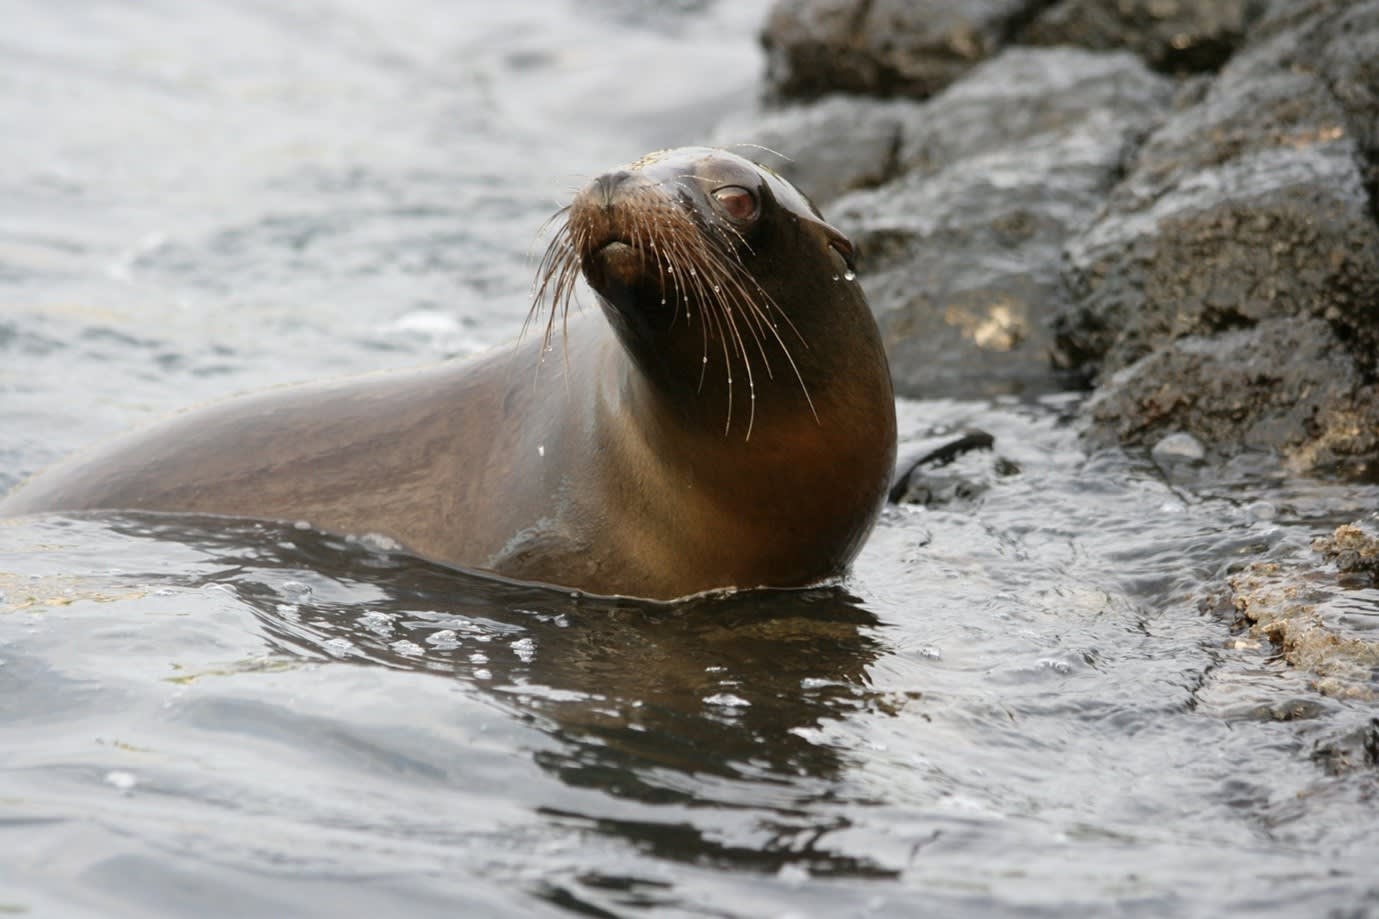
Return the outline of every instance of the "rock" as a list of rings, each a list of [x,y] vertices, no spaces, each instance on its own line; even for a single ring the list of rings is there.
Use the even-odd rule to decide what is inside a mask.
[[[926,398],[1032,394],[1091,379],[1101,387],[1083,410],[1089,439],[1151,446],[1175,432],[1194,438],[1214,461],[1274,454],[1294,472],[1379,477],[1379,222],[1379,0],[1073,0],[952,3],[887,0],[781,0],[766,31],[776,96],[814,96],[826,90],[923,96],[954,80],[928,102],[853,103],[837,97],[818,107],[788,109],[766,128],[805,157],[786,171],[830,203],[828,215],[860,244],[862,277],[885,335],[899,394]],[[1031,41],[1128,48],[1135,53],[1010,47],[963,74],[1014,34]],[[1148,69],[1146,60],[1167,71],[1203,73],[1174,86]]]
[[[1372,627],[1367,623],[1357,628],[1347,621],[1346,611],[1354,606],[1344,585],[1337,583],[1334,574],[1319,569],[1312,559],[1300,557],[1278,561],[1254,562],[1227,579],[1232,605],[1244,623],[1249,625],[1252,637],[1270,640],[1290,664],[1315,676],[1314,689],[1326,695],[1371,701],[1376,695],[1375,673],[1379,663],[1379,642],[1374,641]]]
[[[1379,767],[1379,719],[1371,718],[1367,723],[1334,736],[1317,741],[1310,755],[1311,759],[1332,776],[1340,776],[1358,770],[1373,770]]]
[[[810,104],[795,104],[765,111],[754,111],[718,124],[711,141],[765,162],[807,194],[818,205],[824,205],[846,192],[880,185],[897,175],[902,124],[917,117],[909,111],[920,104],[909,100],[878,100],[834,95]]]
[[[767,55],[767,90],[777,100],[814,98],[831,92],[928,98],[997,50],[1039,5],[1039,0],[779,0],[770,13],[761,38]]]
[[[1319,537],[1313,541],[1312,548],[1327,560],[1335,564],[1342,573],[1366,576],[1371,583],[1379,584],[1379,514],[1372,518],[1337,527],[1329,536]]]
[[[1001,480],[1021,473],[1016,463],[993,453],[994,439],[988,432],[974,430],[966,432],[956,439],[945,439],[942,444],[924,453],[917,459],[906,462],[907,469],[892,486],[889,496],[890,502],[935,507],[943,507],[973,503]]]
[[[1219,336],[1187,337],[1166,344],[1119,373],[1099,387],[1084,409],[1090,424],[1087,436],[1092,443],[1152,444],[1171,433],[1189,433],[1219,460],[1246,450],[1278,453],[1292,472],[1368,478],[1379,472],[1379,386],[1366,381],[1329,325],[1322,319],[1277,318]]]
[[[1151,450],[1151,455],[1157,464],[1163,465],[1179,463],[1194,463],[1202,461],[1206,455],[1206,450],[1200,442],[1190,434],[1180,431],[1169,434],[1158,441]]]
[[[1216,70],[1223,65],[1241,41],[1249,24],[1262,12],[1263,0],[1064,0],[1041,12],[1021,35],[1021,40],[1036,45],[1073,45],[1102,50],[1127,49],[1143,57],[1156,70],[1179,73]]]
[[[1111,197],[1103,216],[1069,246],[1069,285],[1079,305],[1059,320],[1059,341],[1070,358],[1114,371],[1179,336],[1211,334],[1299,311],[1329,318],[1372,341],[1374,296],[1379,293],[1379,237],[1356,164],[1356,150],[1344,127],[1343,117],[1319,82],[1305,75],[1279,74],[1243,85],[1214,86],[1206,101],[1172,118],[1141,150],[1135,169]]]
[[[1344,114],[1346,126],[1365,160],[1361,165],[1372,202],[1379,202],[1379,1],[1363,0],[1272,0],[1268,11],[1251,34],[1251,44],[1232,65],[1234,72],[1246,78],[1283,70],[1315,76],[1327,87],[1335,103]]]
[[[1136,145],[1169,102],[1171,87],[1130,54],[1104,54],[1066,49],[1011,49],[979,68],[930,102],[904,109],[898,161],[906,174],[877,189],[846,195],[831,206],[828,216],[859,244],[863,283],[881,324],[899,394],[925,398],[986,396],[1001,393],[1032,393],[1067,388],[1069,380],[1050,365],[1050,317],[1065,300],[1058,259],[1066,240],[1090,220]]]
[[[1100,392],[1087,406],[1093,438],[1112,433],[1130,443],[1149,443],[1170,430],[1185,430],[1202,440],[1216,457],[1257,449],[1278,451],[1293,471],[1371,476],[1379,470],[1379,403],[1374,384],[1379,361],[1379,228],[1366,184],[1368,134],[1355,134],[1356,112],[1369,112],[1366,91],[1346,89],[1347,105],[1323,74],[1356,72],[1374,59],[1299,64],[1308,41],[1334,56],[1369,48],[1379,37],[1379,0],[1340,9],[1341,4],[1311,3],[1312,18],[1275,13],[1199,98],[1190,97],[1147,141],[1096,221],[1068,245],[1065,278],[1073,304],[1056,318],[1058,353],[1077,367],[1102,375]]]
[[[955,438],[945,436],[917,445],[919,450],[897,458],[896,474],[887,499],[892,503],[933,503],[930,499],[935,492],[936,470],[950,465],[970,452],[993,450],[994,438],[989,433],[975,429],[967,431]],[[986,488],[962,477],[953,492],[956,496],[958,487],[971,484],[970,496],[978,493]],[[1007,464],[1013,474],[1019,470],[1013,464]]]
[[[1123,126],[1125,155],[1132,153],[1171,102],[1172,84],[1150,72],[1129,53],[1100,53],[1071,49],[1061,50],[1010,48],[920,107],[905,108],[908,117],[897,154],[897,171],[933,173],[967,158],[995,152],[1015,150],[1025,142],[1046,135],[1086,132],[1089,120],[1104,118]]]

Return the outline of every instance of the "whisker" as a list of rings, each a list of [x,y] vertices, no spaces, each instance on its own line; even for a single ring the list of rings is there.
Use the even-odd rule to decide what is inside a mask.
[[[641,254],[648,282],[653,265],[662,305],[671,309],[668,326],[671,330],[681,321],[700,324],[700,366],[695,391],[703,393],[714,351],[722,357],[725,407],[724,436],[730,436],[740,407],[737,381],[744,378],[749,390],[743,440],[750,440],[755,428],[758,376],[773,383],[780,377],[774,357],[778,348],[818,424],[819,415],[794,348],[810,346],[798,326],[753,273],[746,259],[757,254],[743,229],[697,205],[699,186],[716,178],[684,172],[646,187],[646,196],[626,209],[620,221],[624,240]],[[602,240],[604,222],[583,209],[572,219],[572,206],[562,207],[544,222],[537,236],[550,233],[550,242],[541,256],[533,283],[533,302],[522,327],[522,335],[543,318],[539,366],[553,347],[558,319],[567,378],[570,372],[570,310],[583,276],[582,254]]]
[[[739,148],[744,147],[764,151],[773,155],[787,162],[795,162],[795,159],[781,152],[769,147],[760,144],[749,142],[736,142],[723,145],[719,148],[733,153],[732,148]]]

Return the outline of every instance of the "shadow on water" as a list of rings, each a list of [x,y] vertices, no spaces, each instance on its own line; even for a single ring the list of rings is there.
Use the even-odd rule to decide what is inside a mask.
[[[482,576],[291,525],[196,517],[130,514],[108,520],[112,529],[126,536],[172,542],[205,553],[210,573],[192,586],[226,585],[256,614],[273,649],[284,654],[429,673],[471,684],[510,716],[535,726],[556,743],[534,753],[537,765],[566,785],[646,805],[752,812],[775,837],[751,848],[717,841],[696,822],[635,819],[654,812],[635,810],[631,819],[542,807],[546,818],[620,839],[651,857],[769,873],[796,864],[819,876],[892,877],[896,872],[860,857],[827,851],[822,838],[847,826],[847,817],[817,804],[842,802],[837,779],[847,765],[846,752],[816,740],[821,726],[880,703],[869,689],[867,668],[885,648],[872,633],[878,620],[844,589],[833,587],[791,591],[762,590],[693,599],[674,605],[591,597]],[[553,890],[546,895],[561,905],[568,894]]]

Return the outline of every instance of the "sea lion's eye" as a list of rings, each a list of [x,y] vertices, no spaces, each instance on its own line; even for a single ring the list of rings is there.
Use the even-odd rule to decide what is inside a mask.
[[[737,221],[748,221],[757,215],[757,201],[755,195],[747,189],[740,186],[724,186],[714,191],[713,196],[727,216]]]

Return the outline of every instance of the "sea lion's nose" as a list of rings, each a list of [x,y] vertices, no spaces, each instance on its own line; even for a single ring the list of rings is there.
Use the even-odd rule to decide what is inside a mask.
[[[632,173],[626,170],[618,170],[601,175],[593,181],[593,191],[596,202],[606,207],[612,206],[615,200],[615,193],[617,189],[632,177]]]

